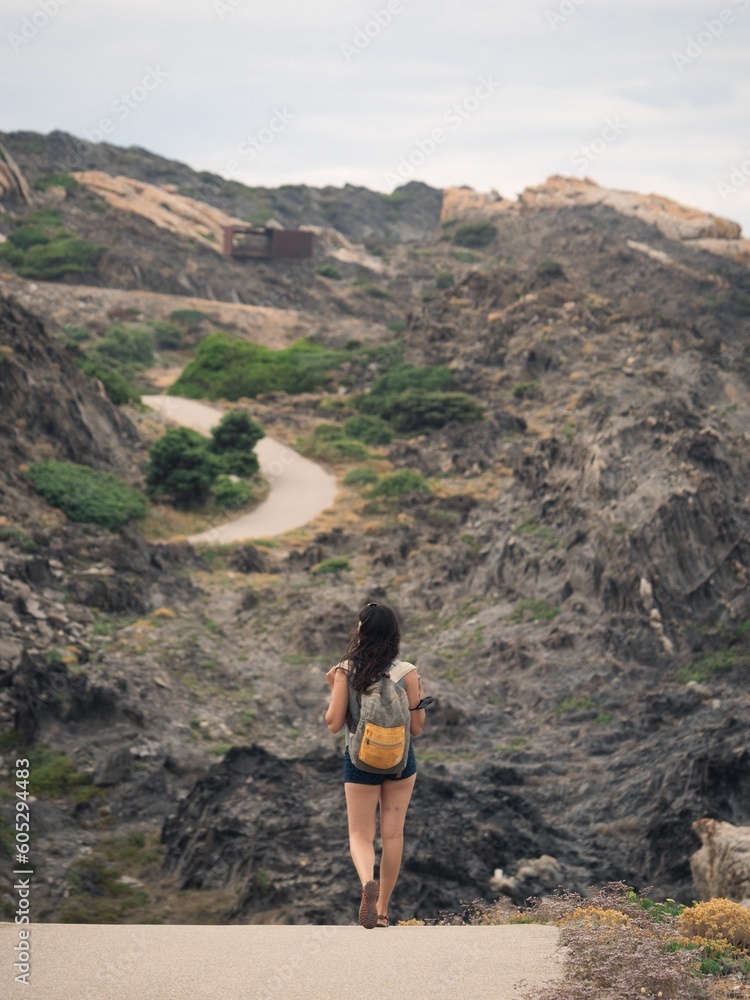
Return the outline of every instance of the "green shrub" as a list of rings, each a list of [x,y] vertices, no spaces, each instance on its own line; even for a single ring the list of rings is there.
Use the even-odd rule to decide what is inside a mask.
[[[326,382],[329,373],[349,352],[326,349],[307,340],[299,341],[287,348],[275,351],[220,331],[206,336],[198,345],[195,358],[184,370],[168,391],[172,394],[200,398],[235,400],[244,397],[253,398],[261,393],[276,391],[291,393],[314,391]]]
[[[308,437],[299,438],[297,442],[298,450],[313,460],[328,462],[335,464],[343,461],[360,460],[367,460],[370,456],[368,449],[362,442],[349,438],[342,434],[334,437],[316,436],[314,433]],[[336,425],[320,425],[330,427]]]
[[[63,330],[67,337],[77,343],[79,343],[90,339],[90,335],[89,331],[81,327],[73,325],[64,325]]]
[[[538,264],[536,270],[541,275],[549,277],[564,277],[564,271],[562,266],[559,262],[552,260],[545,260]]]
[[[342,279],[342,275],[338,268],[331,263],[325,263],[317,268],[317,274],[328,279],[337,281]]]
[[[71,759],[64,753],[59,753],[41,745],[30,752],[29,791],[32,795],[46,797],[58,797],[72,791],[79,786],[91,783],[91,775],[77,772]]]
[[[42,227],[33,225],[29,225],[10,233],[7,238],[9,243],[14,247],[22,251],[26,251],[33,246],[48,244],[51,240]]]
[[[219,464],[219,468],[226,474],[244,477],[249,477],[255,475],[259,470],[259,462],[255,452],[235,451],[226,451],[216,456]]]
[[[121,372],[116,365],[95,358],[88,354],[84,353],[75,358],[76,365],[88,375],[100,380],[109,399],[117,405],[122,405],[132,402],[140,402],[140,393]]]
[[[495,238],[497,231],[495,225],[487,221],[477,221],[464,224],[458,227],[453,234],[453,243],[466,248],[479,249],[485,248],[491,244]]]
[[[385,289],[372,283],[367,283],[362,286],[362,291],[367,295],[373,298],[380,299],[391,299],[391,293]]]
[[[413,388],[384,399],[378,410],[383,416],[387,416],[390,423],[397,432],[410,433],[439,428],[452,421],[467,423],[481,419],[484,409],[468,395],[460,392],[450,392],[432,391]],[[369,402],[367,396],[360,408],[365,409]]]
[[[26,216],[24,220],[24,225],[36,225],[54,228],[62,228],[62,217],[60,209],[49,207],[40,207],[35,209]]]
[[[38,493],[51,504],[60,509],[73,521],[97,524],[113,531],[128,521],[145,515],[147,507],[146,501],[142,493],[124,483],[114,475],[70,462],[51,460],[35,462],[28,470],[27,476]]]
[[[226,412],[217,425],[212,430],[211,450],[218,455],[229,452],[252,452],[256,445],[265,435],[263,427],[257,422],[244,410],[238,409]]]
[[[247,505],[254,495],[250,484],[241,480],[235,481],[224,475],[220,475],[217,479],[213,488],[214,501],[220,506],[230,509],[239,509]]]
[[[397,319],[387,324],[387,329],[397,334],[403,333],[408,327],[408,323],[402,319]]]
[[[316,426],[312,433],[312,437],[317,441],[330,441],[339,440],[346,436],[343,425],[328,423],[324,423]]]
[[[148,325],[134,322],[115,323],[108,329],[104,337],[93,346],[92,350],[102,357],[114,361],[145,366],[150,365],[153,361],[154,339],[154,332]]]
[[[351,569],[350,562],[347,557],[339,556],[334,556],[326,559],[311,568],[311,572],[317,574],[327,574],[332,573],[337,574],[343,571],[347,571]]]
[[[455,282],[454,276],[452,272],[447,270],[445,270],[438,273],[435,280],[435,283],[438,290],[444,290],[454,286]]]
[[[352,438],[355,438],[369,445],[377,445],[388,444],[392,440],[393,434],[385,420],[375,415],[362,414],[350,418],[344,422],[343,427],[345,434]]]
[[[418,366],[410,364],[400,364],[387,373],[375,379],[371,386],[369,395],[364,398],[372,400],[376,397],[390,396],[408,389],[417,388],[428,390],[447,390],[456,384],[455,376],[452,370],[446,366]]]
[[[347,459],[366,459],[370,457],[368,449],[362,442],[344,437],[338,440],[329,442],[329,446],[340,456]]]
[[[198,310],[190,309],[173,310],[170,314],[169,319],[175,322],[181,323],[187,326],[197,325],[204,320],[208,320],[211,318],[208,315]]]
[[[39,190],[45,190],[51,187],[58,186],[70,190],[75,189],[79,187],[77,180],[69,174],[43,174],[33,182],[33,187]]]
[[[19,275],[29,278],[43,280],[53,279],[69,273],[79,273],[92,274],[96,272],[98,262],[106,248],[94,244],[71,233],[65,232],[45,243],[31,246],[24,255],[23,263],[16,265],[16,269]]]
[[[519,399],[533,397],[537,395],[540,387],[537,381],[517,383],[513,390],[513,397]]]
[[[384,476],[375,483],[368,494],[373,497],[381,496],[391,499],[396,499],[406,495],[418,492],[422,493],[431,494],[431,490],[427,481],[421,474],[411,470],[401,470]]]
[[[361,484],[366,485],[374,483],[378,480],[379,476],[373,469],[363,467],[353,469],[346,473],[343,480],[345,485],[357,485]]]
[[[195,431],[188,428],[174,428],[169,430],[149,448],[149,461],[146,474],[146,481],[150,495],[157,497],[165,496],[182,505],[203,502],[207,497],[221,467],[219,458],[209,451],[207,440]]]
[[[102,924],[123,922],[127,912],[148,902],[148,893],[144,890],[119,881],[121,874],[120,870],[108,864],[103,859],[93,856],[78,859],[69,869],[67,877],[70,888],[60,911],[61,923],[83,923]]]
[[[173,322],[162,320],[152,321],[148,324],[153,332],[153,336],[157,347],[162,350],[178,350],[182,345],[182,330]]]

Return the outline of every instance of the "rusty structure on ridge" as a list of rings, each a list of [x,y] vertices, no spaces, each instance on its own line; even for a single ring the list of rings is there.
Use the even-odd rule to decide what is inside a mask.
[[[269,227],[236,224],[223,227],[223,253],[231,257],[263,260],[280,259],[304,259],[313,256],[314,244],[314,233],[301,230],[289,230]]]

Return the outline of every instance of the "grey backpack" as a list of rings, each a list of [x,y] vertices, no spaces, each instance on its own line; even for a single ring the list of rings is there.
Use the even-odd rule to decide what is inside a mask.
[[[361,770],[373,773],[386,774],[400,773],[405,767],[410,745],[410,714],[407,692],[395,682],[412,670],[416,669],[415,665],[405,661],[394,661],[389,670],[365,692],[357,693],[357,699],[360,709],[359,722],[349,740],[349,753],[353,764]]]

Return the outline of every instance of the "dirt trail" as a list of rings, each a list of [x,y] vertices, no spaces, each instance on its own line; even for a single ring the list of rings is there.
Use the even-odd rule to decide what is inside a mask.
[[[13,982],[10,961],[18,930],[13,924],[0,924],[0,941],[8,961],[2,979],[12,985],[6,995],[52,1000],[101,1000],[226,1000],[230,998],[262,998],[266,1000],[322,1000],[331,996],[359,1000],[383,1000],[410,995],[422,1000],[454,1000],[458,998],[509,1000],[525,996],[525,989],[516,985],[523,979],[530,986],[539,986],[559,976],[561,955],[557,950],[558,932],[554,927],[538,925],[435,927],[399,927],[371,931],[355,926],[183,925],[134,925],[32,924],[31,989]]]
[[[189,537],[191,543],[225,544],[278,535],[306,524],[335,502],[337,491],[336,478],[318,465],[277,440],[266,436],[258,442],[255,449],[262,473],[269,481],[270,491],[266,499],[254,510],[233,520],[213,526],[202,532]],[[173,422],[207,435],[222,416],[222,412],[201,402],[180,397],[162,395],[142,397],[143,403],[151,407]]]

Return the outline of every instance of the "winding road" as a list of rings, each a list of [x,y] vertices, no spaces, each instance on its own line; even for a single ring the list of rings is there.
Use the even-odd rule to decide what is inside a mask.
[[[304,525],[333,504],[337,493],[336,478],[323,468],[277,440],[266,436],[257,443],[255,450],[259,460],[260,470],[270,483],[270,491],[266,499],[254,510],[232,520],[212,525],[206,530],[187,538],[192,543],[226,544],[274,536]],[[204,403],[177,396],[155,395],[142,397],[142,402],[157,411],[168,420],[208,436],[212,428],[223,417],[223,412]]]

